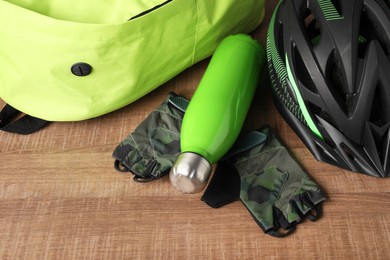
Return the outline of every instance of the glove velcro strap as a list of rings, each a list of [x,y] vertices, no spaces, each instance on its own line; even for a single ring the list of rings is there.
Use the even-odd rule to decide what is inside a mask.
[[[212,178],[201,199],[203,201],[208,205],[213,208],[218,208],[228,204],[234,201],[239,199],[240,191],[240,178],[239,174],[235,168],[228,162],[224,161],[225,162],[219,162]]]

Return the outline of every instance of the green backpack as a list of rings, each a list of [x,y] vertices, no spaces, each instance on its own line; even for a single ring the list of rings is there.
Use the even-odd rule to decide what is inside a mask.
[[[75,121],[96,117],[115,110],[131,103],[166,82],[185,69],[211,55],[221,40],[231,34],[250,32],[262,21],[264,14],[264,0],[127,0],[82,1],[78,0],[0,0],[0,96],[7,104],[0,118],[0,128],[13,132],[29,133],[36,130],[46,121]],[[28,126],[15,125],[15,121],[10,119],[20,111],[27,114],[24,119]]]

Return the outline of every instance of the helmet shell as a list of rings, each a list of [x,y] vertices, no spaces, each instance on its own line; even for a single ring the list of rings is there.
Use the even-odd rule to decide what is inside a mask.
[[[267,40],[267,56],[275,103],[281,114],[317,159],[352,171],[378,177],[390,176],[390,5],[388,0],[285,0],[279,2],[271,19]]]

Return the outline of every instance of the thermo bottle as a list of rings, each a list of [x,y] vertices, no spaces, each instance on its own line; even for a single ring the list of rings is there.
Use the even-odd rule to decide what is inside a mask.
[[[205,187],[212,169],[212,165],[217,161],[228,151],[235,141],[242,127],[254,95],[262,68],[265,62],[265,52],[260,43],[245,34],[237,34],[225,38],[217,48],[189,104],[184,116],[181,131],[180,142],[181,152],[170,173],[170,182],[179,190],[186,193],[198,193]]]

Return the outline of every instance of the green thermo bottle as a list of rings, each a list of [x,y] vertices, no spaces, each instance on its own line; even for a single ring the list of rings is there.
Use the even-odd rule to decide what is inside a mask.
[[[226,37],[217,48],[199,85],[192,98],[184,115],[180,138],[181,152],[170,173],[170,182],[178,189],[186,193],[198,193],[205,187],[212,169],[211,165],[219,160],[231,147],[240,133],[242,127],[254,95],[262,68],[265,63],[265,52],[260,43],[245,34],[240,34]]]

